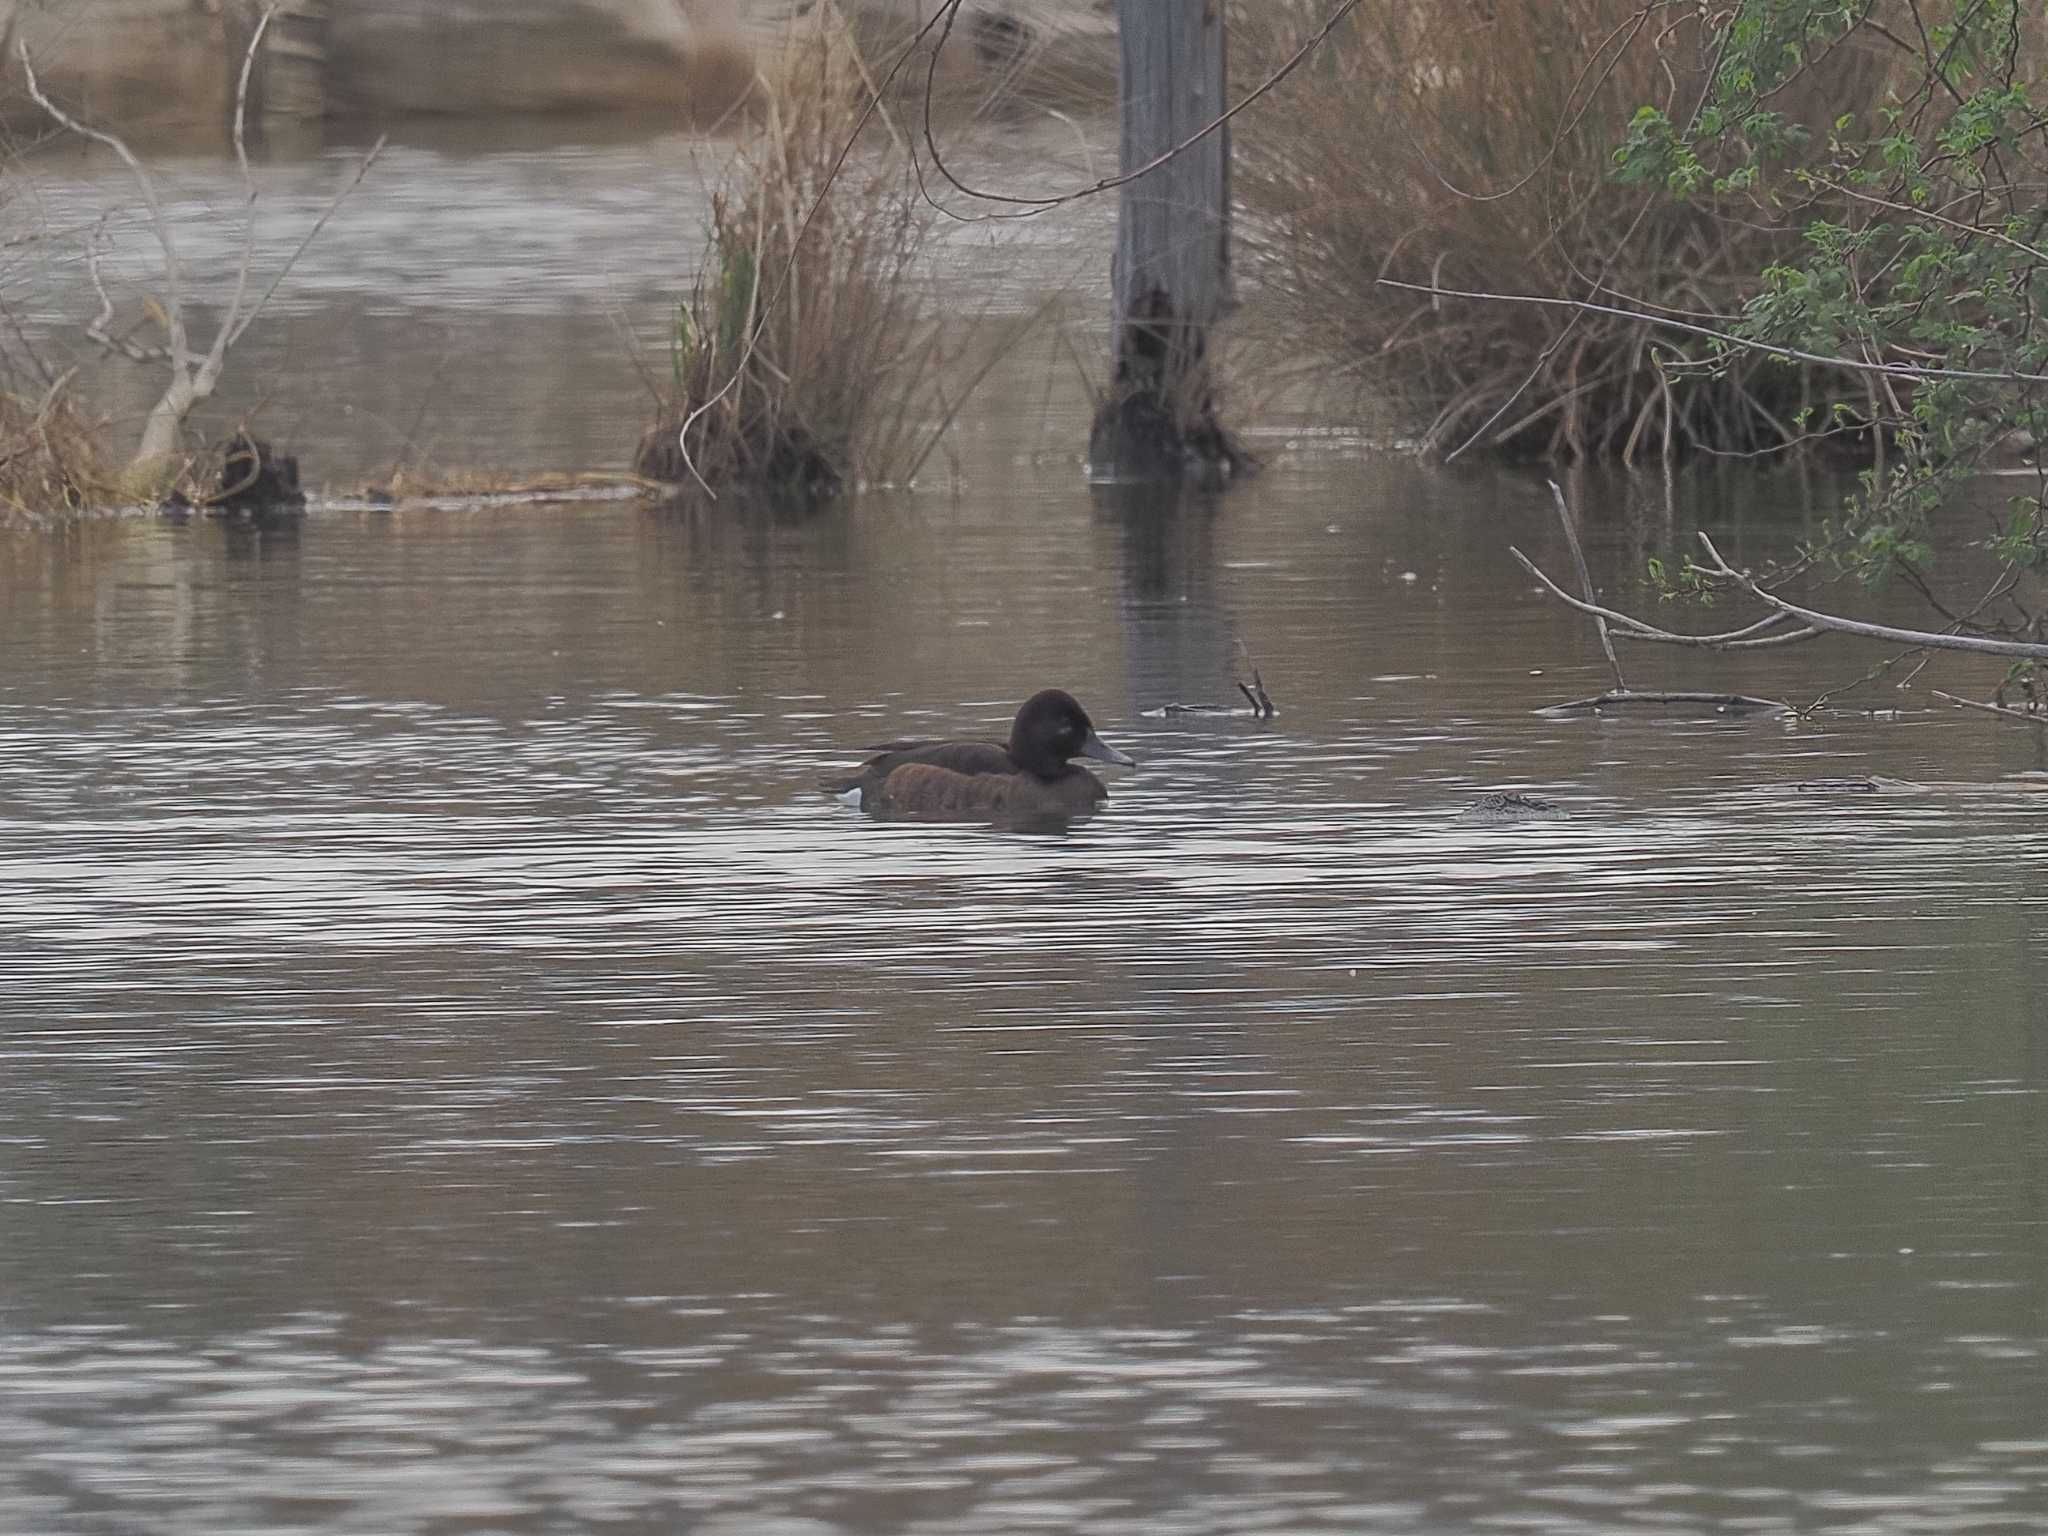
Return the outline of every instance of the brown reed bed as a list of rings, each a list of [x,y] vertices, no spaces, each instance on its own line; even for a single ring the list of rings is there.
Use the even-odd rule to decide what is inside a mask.
[[[1866,384],[1846,373],[1779,362],[1623,316],[1495,300],[1457,299],[1387,287],[1381,279],[1490,294],[1564,296],[1726,328],[1769,264],[1798,247],[1801,223],[1737,195],[1675,200],[1663,188],[1618,182],[1613,159],[1637,107],[1656,104],[1684,124],[1706,91],[1713,44],[1697,14],[1646,10],[1629,0],[1490,0],[1486,5],[1362,7],[1301,70],[1241,122],[1235,187],[1247,206],[1252,285],[1271,303],[1275,358],[1312,358],[1311,371],[1366,396],[1391,397],[1429,452],[1452,453],[1469,444],[1517,455],[1634,458],[1697,451],[1764,453],[1802,438],[1802,411],[1868,398]],[[1773,105],[1823,132],[1835,112],[1881,101],[1893,61],[1861,43],[1841,49]],[[1322,0],[1282,0],[1236,11],[1234,72],[1239,86],[1255,82],[1323,18]]]

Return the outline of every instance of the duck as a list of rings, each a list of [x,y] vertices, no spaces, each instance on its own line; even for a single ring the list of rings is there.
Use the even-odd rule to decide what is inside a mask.
[[[854,776],[824,783],[823,788],[880,818],[934,821],[1063,821],[1092,812],[1109,794],[1102,780],[1071,760],[1084,758],[1132,768],[1135,760],[1102,740],[1085,710],[1069,692],[1050,687],[1033,695],[1017,711],[1007,744],[963,741],[896,741],[876,748]]]

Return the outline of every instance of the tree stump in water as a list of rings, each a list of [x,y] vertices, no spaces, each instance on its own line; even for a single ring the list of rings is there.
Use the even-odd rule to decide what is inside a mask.
[[[270,443],[239,431],[225,446],[217,489],[210,505],[220,513],[247,516],[270,516],[303,512],[306,503],[296,457],[276,452]]]
[[[1090,471],[1119,479],[1175,479],[1188,475],[1218,484],[1251,464],[1215,419],[1207,335],[1230,297],[1229,130],[1227,123],[1122,187],[1113,284],[1114,378],[1091,427]],[[1127,176],[1190,140],[1225,110],[1225,34],[1221,0],[1120,0],[1120,172]]]

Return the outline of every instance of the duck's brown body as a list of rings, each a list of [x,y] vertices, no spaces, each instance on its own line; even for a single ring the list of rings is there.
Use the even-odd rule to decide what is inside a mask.
[[[880,818],[944,821],[1019,821],[1064,820],[1093,811],[1108,793],[1096,775],[1069,762],[1071,757],[1086,756],[1129,765],[1130,759],[1101,741],[1080,705],[1060,690],[1046,690],[1026,703],[1017,716],[1008,746],[969,742],[896,742],[879,749],[852,778],[825,785],[833,793],[858,792],[861,807]]]

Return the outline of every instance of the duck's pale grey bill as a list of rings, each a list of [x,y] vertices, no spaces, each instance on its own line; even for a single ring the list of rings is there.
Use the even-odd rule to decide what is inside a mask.
[[[1083,745],[1080,755],[1120,766],[1136,767],[1135,760],[1107,744],[1091,730]]]

